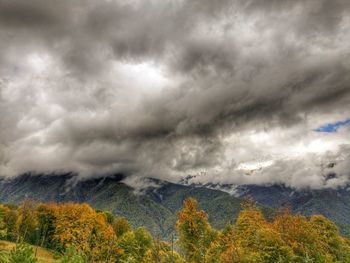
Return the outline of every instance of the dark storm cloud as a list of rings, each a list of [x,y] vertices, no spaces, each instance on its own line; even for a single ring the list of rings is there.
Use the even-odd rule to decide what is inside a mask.
[[[244,178],[232,171],[256,150],[253,142],[240,142],[244,132],[281,128],[285,134],[291,134],[290,143],[297,143],[311,119],[319,121],[324,115],[337,117],[349,114],[350,93],[349,60],[350,49],[347,44],[350,34],[350,9],[348,1],[168,1],[86,1],[0,0],[0,129],[0,174],[14,174],[29,170],[49,172],[74,170],[83,174],[118,172],[172,179],[191,173],[206,173],[205,180],[210,180],[210,173],[218,172],[222,181],[246,182]],[[269,175],[261,176],[261,182],[279,181],[292,184],[288,175],[278,175],[280,170],[271,168]],[[243,148],[228,157],[231,147]],[[342,144],[349,144],[346,133],[342,138]],[[263,152],[259,155],[270,157],[270,153]]]
[[[57,10],[58,5],[50,5],[45,1],[30,1],[32,2],[24,1],[0,1],[1,6],[0,17],[1,24],[5,27],[27,28],[34,27],[40,27],[53,25],[59,23],[59,17],[56,12],[61,12],[65,10]]]

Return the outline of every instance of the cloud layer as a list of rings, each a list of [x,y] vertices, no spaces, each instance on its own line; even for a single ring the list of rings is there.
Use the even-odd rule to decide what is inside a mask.
[[[313,131],[316,127],[350,118],[350,46],[350,4],[346,1],[217,1],[178,0],[172,1],[88,1],[0,0],[0,174],[10,177],[27,171],[44,172],[58,172],[73,171],[85,176],[119,172],[144,177],[153,177],[175,181],[189,174],[199,175],[195,179],[203,182],[248,183],[284,183],[289,186],[318,188],[344,185],[349,181],[350,146],[349,130],[343,129],[333,134],[321,134]],[[336,169],[337,176],[329,179],[326,174]],[[326,166],[333,162],[337,163],[331,170]]]

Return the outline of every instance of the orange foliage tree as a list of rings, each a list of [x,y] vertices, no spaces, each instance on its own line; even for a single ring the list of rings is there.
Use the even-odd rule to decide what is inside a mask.
[[[59,251],[63,251],[69,247],[74,247],[91,261],[96,262],[100,261],[105,262],[113,261],[113,258],[118,252],[116,245],[116,236],[111,225],[107,223],[107,217],[102,213],[98,213],[87,204],[66,203],[58,205],[54,204],[41,205],[39,211],[46,211],[46,215],[52,215],[52,221],[51,223],[48,216],[42,220],[47,222],[48,226],[47,227],[52,230],[48,234],[48,239],[52,239],[52,242]]]

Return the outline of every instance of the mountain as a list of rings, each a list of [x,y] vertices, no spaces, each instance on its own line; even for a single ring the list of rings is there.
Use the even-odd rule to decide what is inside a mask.
[[[182,207],[182,203],[184,199],[191,196],[197,199],[201,208],[205,210],[209,215],[209,220],[212,225],[219,228],[223,227],[230,221],[234,221],[238,215],[242,199],[232,196],[227,193],[218,190],[214,190],[203,187],[181,185],[152,179],[145,179],[150,186],[140,190],[134,189],[123,182],[124,177],[120,175],[76,181],[76,176],[71,174],[59,175],[39,175],[25,174],[12,179],[0,179],[0,202],[18,204],[25,199],[29,198],[39,202],[67,202],[71,201],[76,202],[86,202],[96,209],[107,210],[116,215],[126,217],[134,227],[145,226],[153,235],[168,239],[175,229],[173,229],[176,219],[176,212]],[[271,214],[271,209],[264,207],[265,214]]]
[[[223,191],[238,198],[251,198],[260,204],[276,209],[283,208],[283,207],[288,208],[294,213],[299,213],[308,216],[316,214],[322,214],[336,223],[340,228],[343,235],[350,237],[350,185],[334,189],[294,189],[290,187],[287,187],[282,184],[262,185],[242,185],[210,183],[203,184],[196,182],[196,176],[185,176],[180,182],[181,184],[190,186],[201,187]],[[328,179],[332,179],[332,174],[330,174]],[[333,163],[328,165],[334,165]]]
[[[203,187],[225,191],[238,198],[245,198],[249,197],[261,204],[276,209],[284,207],[291,209],[293,213],[299,213],[308,216],[316,214],[321,214],[325,216],[338,224],[342,233],[347,236],[350,236],[350,186],[334,189],[300,189],[298,190],[278,184],[262,186],[258,185],[245,185],[215,184],[210,183],[206,184],[191,183],[192,177],[188,177],[181,181],[184,184],[199,187]]]
[[[297,190],[281,185],[260,186],[250,185],[234,186],[236,185],[193,184],[183,181],[179,184],[153,179],[144,179],[141,189],[134,188],[125,183],[123,175],[117,175],[76,181],[77,177],[71,174],[57,175],[41,175],[25,174],[9,180],[0,179],[0,202],[18,204],[27,197],[40,202],[70,202],[85,202],[98,209],[111,211],[115,215],[126,217],[134,227],[145,226],[153,235],[168,239],[174,231],[173,227],[176,220],[176,213],[181,207],[184,199],[191,196],[197,199],[201,208],[208,213],[210,223],[217,228],[223,227],[230,221],[234,222],[240,210],[241,201],[249,196],[262,205],[266,215],[270,216],[273,210],[282,207],[289,207],[294,212],[306,215],[321,214],[336,222],[340,227],[344,235],[350,236],[350,192],[348,188],[315,190]]]
[[[321,214],[327,217],[339,225],[343,233],[349,236],[350,232],[350,188],[346,187],[335,189],[325,189],[313,190],[311,189],[297,190],[281,185],[262,186],[252,185],[245,186],[240,186],[235,195],[241,197],[250,196],[258,202],[273,208],[288,207],[295,213],[300,213],[307,216],[315,214]]]

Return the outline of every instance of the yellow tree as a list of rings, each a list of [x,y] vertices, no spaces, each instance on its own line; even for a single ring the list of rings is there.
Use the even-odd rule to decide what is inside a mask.
[[[301,215],[294,215],[287,209],[283,209],[277,213],[274,219],[273,225],[274,229],[280,233],[283,239],[292,249],[298,260],[308,259],[317,261],[324,257],[324,253],[325,251],[314,228],[306,217]]]
[[[111,225],[106,222],[106,217],[102,214],[96,214],[95,219],[94,217],[93,227],[91,231],[90,236],[89,244],[90,250],[86,253],[90,259],[96,262],[100,261],[101,262],[115,262],[116,257],[119,253],[116,242],[117,238]]]
[[[205,257],[206,251],[209,247],[211,242],[215,239],[216,233],[211,227],[208,222],[208,218],[207,214],[203,211],[198,209],[198,204],[196,200],[192,198],[189,198],[184,201],[183,205],[183,209],[178,212],[177,217],[176,228],[179,238],[179,245],[187,262],[205,262]]]
[[[331,262],[350,262],[350,246],[348,242],[344,238],[340,236],[338,227],[331,221],[321,215],[315,215],[310,218],[310,224],[312,228],[316,233],[319,247],[319,250],[322,250],[325,258],[329,258]]]
[[[262,228],[267,226],[267,223],[262,213],[251,200],[246,200],[242,205],[242,209],[236,221],[235,230],[234,232],[237,238],[241,241],[243,246],[247,247],[251,247],[255,244],[256,240],[256,234],[258,230]]]
[[[275,230],[271,224],[266,221],[261,211],[252,203],[248,203],[243,208],[237,220],[233,235],[233,239],[236,244],[234,251],[236,254],[239,248],[244,250],[244,259],[240,262],[290,262],[295,258],[292,250],[282,238],[279,232]]]
[[[208,262],[227,263],[234,263],[243,262],[244,258],[244,250],[240,242],[241,242],[237,237],[235,232],[234,225],[228,224],[225,228],[219,235],[217,239],[211,245],[207,252],[207,256]]]
[[[59,248],[63,251],[65,249],[72,246],[76,248],[79,252],[85,255],[91,262],[106,262],[113,261],[113,258],[118,252],[116,245],[116,236],[111,225],[106,222],[106,218],[102,213],[98,213],[86,204],[82,204],[66,203],[68,204],[59,205],[55,211],[55,230],[53,238],[60,246]]]

